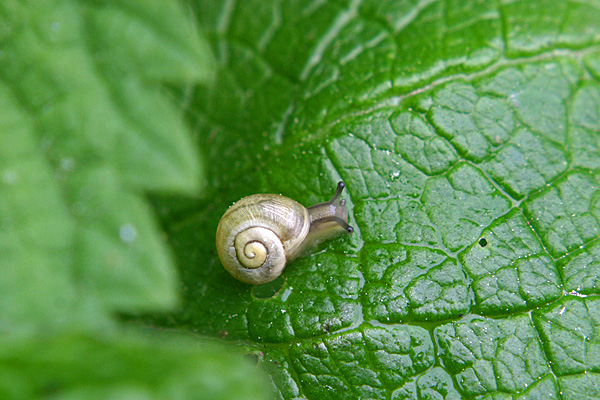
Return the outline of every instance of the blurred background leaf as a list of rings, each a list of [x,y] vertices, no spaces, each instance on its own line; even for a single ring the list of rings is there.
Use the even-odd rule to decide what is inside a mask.
[[[207,189],[203,161],[193,141],[183,113],[164,84],[176,86],[206,84],[215,76],[215,62],[208,45],[189,12],[177,2],[149,3],[141,1],[83,2],[74,1],[48,2],[5,1],[0,6],[1,25],[0,118],[0,245],[2,252],[0,275],[0,397],[8,399],[71,398],[217,399],[228,398],[264,398],[265,388],[261,372],[229,349],[193,339],[124,329],[115,317],[118,313],[169,310],[180,303],[174,259],[145,196],[147,192],[167,192],[200,196]]]

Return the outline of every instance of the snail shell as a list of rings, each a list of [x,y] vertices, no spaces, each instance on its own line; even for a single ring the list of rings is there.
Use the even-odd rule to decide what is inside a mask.
[[[304,255],[321,242],[345,232],[352,233],[354,229],[348,225],[348,215],[344,200],[339,199],[345,186],[343,182],[339,182],[333,200],[307,208],[292,199],[277,194],[257,194],[243,198],[230,207],[221,219],[217,231],[216,241],[219,258],[231,275],[242,282],[256,285],[269,282],[277,278],[282,272],[287,262]]]

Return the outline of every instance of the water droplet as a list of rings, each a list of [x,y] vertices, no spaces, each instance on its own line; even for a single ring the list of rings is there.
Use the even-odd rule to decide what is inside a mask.
[[[60,166],[63,170],[68,171],[73,171],[75,165],[75,161],[71,158],[62,158],[60,161]]]
[[[127,223],[121,226],[119,231],[119,235],[122,241],[128,243],[134,241],[137,236],[137,232],[135,228],[132,224]]]
[[[15,183],[18,179],[18,173],[14,170],[5,170],[2,176],[4,183],[11,185]]]

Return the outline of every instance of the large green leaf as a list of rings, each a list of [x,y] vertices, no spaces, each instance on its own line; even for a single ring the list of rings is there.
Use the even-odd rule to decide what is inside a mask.
[[[5,1],[0,5],[0,246],[0,398],[146,398],[263,398],[266,389],[261,372],[239,356],[258,360],[280,399],[374,398],[409,399],[600,399],[599,278],[600,244],[600,1],[532,0],[468,1],[294,0],[188,0],[185,8],[176,2],[58,0],[51,2]],[[340,178],[347,183],[346,197],[355,234],[322,246],[317,253],[290,264],[279,280],[255,288],[233,280],[219,264],[214,245],[216,224],[228,205],[246,194],[280,192],[307,205],[328,199]],[[171,311],[180,304],[180,312],[153,314],[151,329],[129,326],[132,314]],[[145,193],[159,193],[150,208]],[[169,244],[153,216],[158,212]],[[181,295],[174,260],[180,268]]]
[[[206,30],[218,61],[216,80],[209,90],[185,94],[188,115],[208,160],[209,195],[202,201],[158,202],[183,277],[184,311],[162,323],[253,345],[263,354],[261,365],[270,373],[280,398],[505,399],[600,399],[600,309],[597,304],[600,246],[600,1],[576,1],[378,1],[188,1]],[[245,195],[260,192],[282,193],[307,205],[328,199],[339,179],[346,181],[350,219],[356,234],[324,245],[318,253],[290,264],[277,282],[255,288],[236,281],[220,266],[213,243],[218,220],[230,204]]]

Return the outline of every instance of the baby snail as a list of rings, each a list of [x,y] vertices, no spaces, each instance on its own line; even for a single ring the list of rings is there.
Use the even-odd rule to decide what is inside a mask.
[[[305,255],[324,240],[332,238],[344,232],[351,233],[355,230],[348,224],[348,214],[345,201],[340,196],[345,186],[344,182],[339,181],[334,197],[329,201],[306,208],[292,199],[276,194],[257,194],[245,197],[232,205],[222,217],[217,228],[216,244],[219,257],[226,270],[235,278],[245,283],[256,285],[267,283],[277,278],[282,272],[287,262]]]

